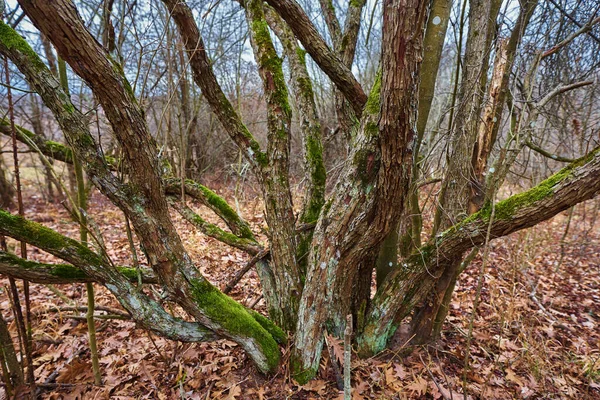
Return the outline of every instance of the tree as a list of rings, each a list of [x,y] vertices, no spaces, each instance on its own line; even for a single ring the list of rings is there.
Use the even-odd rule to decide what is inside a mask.
[[[262,192],[269,238],[268,255],[244,221],[225,201],[204,185],[165,174],[155,139],[120,61],[88,32],[72,1],[18,0],[22,10],[79,77],[85,81],[102,108],[122,153],[125,178],[118,175],[91,132],[85,115],[73,103],[44,61],[10,25],[0,23],[0,52],[12,61],[56,118],[72,150],[53,145],[23,128],[16,128],[18,136],[58,159],[73,163],[73,154],[82,164],[91,182],[125,213],[141,243],[152,271],[143,271],[148,283],[157,278],[172,301],[180,306],[195,322],[188,322],[175,318],[133,284],[131,270],[115,267],[107,256],[31,221],[0,210],[0,234],[30,243],[68,262],[71,266],[54,266],[25,261],[3,252],[0,272],[33,280],[93,280],[106,286],[140,325],[175,340],[194,341],[228,338],[242,346],[263,373],[277,370],[281,354],[278,345],[286,340],[285,331],[295,332],[292,363],[295,378],[302,383],[315,376],[321,356],[324,329],[341,337],[346,327],[347,315],[353,315],[355,343],[361,355],[371,355],[384,349],[400,323],[433,292],[446,294],[466,252],[484,243],[487,231],[493,239],[534,225],[600,192],[600,153],[596,149],[531,189],[499,202],[489,195],[468,218],[465,211],[473,197],[473,166],[487,163],[489,151],[472,164],[473,146],[479,132],[478,118],[483,109],[480,89],[485,91],[492,27],[500,6],[500,1],[472,0],[469,32],[459,96],[461,106],[457,114],[450,166],[443,185],[442,205],[452,210],[440,230],[379,281],[376,294],[370,297],[371,277],[382,242],[399,223],[411,186],[414,193],[415,138],[422,140],[422,133],[416,134],[421,62],[429,10],[428,2],[420,0],[384,0],[380,72],[368,95],[351,71],[351,56],[336,56],[296,0],[241,0],[267,108],[267,146],[261,146],[222,90],[191,8],[182,0],[162,0],[178,29],[193,78],[224,130],[247,160]],[[183,245],[169,215],[169,205],[205,233],[254,256],[270,318],[241,306],[209,283],[197,269]],[[321,139],[311,80],[306,67],[306,52],[330,79],[352,110],[339,108],[338,118],[356,118],[340,177],[326,201]],[[281,57],[277,52],[272,32],[278,36],[291,68],[290,74],[297,112],[301,115],[307,189],[298,224],[294,210],[289,172],[292,108]],[[185,196],[194,197],[214,211],[228,225],[229,233],[205,221],[185,204]],[[513,43],[514,53],[536,2],[525,2]],[[365,2],[352,2],[346,18],[354,22]],[[334,38],[341,34],[333,19],[329,19]],[[457,190],[453,206],[446,201],[451,190]],[[551,97],[575,86],[558,88]],[[426,314],[436,316],[440,304]],[[446,21],[448,13],[433,16]]]

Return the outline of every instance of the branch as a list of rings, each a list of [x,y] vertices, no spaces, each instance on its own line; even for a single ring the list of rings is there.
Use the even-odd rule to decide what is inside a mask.
[[[572,17],[570,13],[569,13],[558,4],[557,4],[555,0],[549,0],[561,13],[579,27],[582,28],[585,26],[579,22]],[[600,44],[600,39],[591,32],[590,31],[586,31],[586,33],[596,41]]]
[[[564,85],[560,85],[556,87],[548,93],[534,105],[537,108],[541,108],[547,104],[553,98],[558,95],[574,89],[582,87],[593,84],[595,81],[581,81],[570,84]]]
[[[342,31],[339,20],[338,20],[332,0],[319,0],[321,11],[329,31],[334,47],[337,47],[342,35]]]
[[[311,79],[306,66],[305,52],[300,47],[292,31],[276,12],[270,7],[266,7],[265,15],[270,26],[281,42],[290,67],[291,86],[296,102],[300,124],[304,154],[304,163],[306,186],[302,210],[299,214],[299,220],[303,222],[312,222],[317,220],[324,202],[326,179],[326,172],[323,161],[323,150],[321,130],[321,126],[314,98],[314,93]],[[311,234],[300,240],[310,240]]]
[[[592,28],[596,23],[600,22],[600,16],[587,24],[583,26],[577,31],[573,33],[566,38],[562,41],[555,45],[551,48],[542,53],[541,58],[544,58],[553,54],[582,34],[590,32]],[[593,35],[591,35],[596,41],[598,39]]]
[[[240,249],[252,255],[256,255],[264,249],[253,239],[241,238],[231,233],[224,231],[216,225],[209,223],[187,206],[180,201],[170,198],[169,201],[172,207],[176,209],[187,221],[193,225],[203,233],[233,247]]]
[[[555,161],[571,163],[575,161],[574,159],[564,157],[553,154],[546,151],[540,147],[534,144],[529,140],[526,140],[524,144],[532,150],[544,156],[545,157],[555,160]]]
[[[58,142],[47,139],[19,125],[15,125],[17,137],[17,140],[28,146],[32,151],[41,153],[45,156],[55,160],[70,164],[73,164],[72,151],[68,146]],[[7,135],[11,135],[10,125],[8,119],[0,119],[0,133]],[[111,170],[117,165],[117,160],[113,157],[109,156],[105,156],[105,160]]]
[[[81,269],[69,264],[51,264],[27,260],[21,258],[12,254],[0,251],[0,273],[14,278],[26,280],[30,282],[48,284],[59,284],[89,282],[96,282],[98,281],[81,270]],[[117,270],[127,278],[131,282],[138,282],[138,272],[135,268],[123,267],[117,267]],[[155,275],[151,270],[145,269],[140,271],[143,283],[152,284],[159,283]]]
[[[186,3],[180,0],[162,0],[178,27],[183,42],[188,54],[190,66],[192,70],[195,83],[199,86],[211,107],[212,111],[217,117],[231,138],[237,145],[254,168],[258,171],[266,161],[258,143],[244,124],[223,92],[217,80],[208,57],[204,43],[197,25],[194,19],[192,12]]]
[[[484,243],[487,229],[492,211],[492,205],[488,204],[484,208],[437,236],[406,260],[404,267],[391,274],[376,293],[363,330],[364,334],[358,340],[360,349],[363,354],[369,354],[383,350],[398,323],[407,316],[415,305],[423,300],[446,266],[461,260],[464,253],[471,248]],[[513,196],[494,205],[495,216],[490,229],[490,238],[498,238],[535,225],[581,202],[591,199],[600,192],[600,148],[576,161],[529,190]]]
[[[242,268],[238,271],[234,277],[229,282],[223,290],[223,293],[227,294],[231,292],[231,291],[248,271],[260,260],[266,258],[269,254],[269,250],[265,249],[258,253]]]
[[[115,267],[98,255],[77,241],[64,236],[39,224],[11,214],[0,209],[0,234],[11,237],[17,240],[26,242],[60,258],[72,264],[96,281],[107,287],[136,321],[146,328],[166,338],[188,342],[195,342],[217,339],[216,335],[200,324],[187,322],[174,317],[166,312],[161,305],[152,300],[131,284],[127,278]]]
[[[190,179],[185,180],[184,189],[187,195],[197,200],[217,214],[227,225],[232,232],[239,237],[255,241],[254,235],[249,226],[226,201],[226,200],[210,189]],[[168,178],[164,180],[165,182],[166,195],[179,196],[181,192],[181,180],[178,178]]]
[[[357,117],[361,116],[364,106],[367,101],[367,97],[360,84],[353,75],[351,71],[333,51],[329,47],[310,20],[300,5],[294,0],[265,0],[288,24],[291,29],[307,51],[323,71],[332,81],[352,106]]]

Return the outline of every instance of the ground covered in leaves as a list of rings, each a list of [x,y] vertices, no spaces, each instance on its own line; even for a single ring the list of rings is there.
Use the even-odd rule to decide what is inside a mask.
[[[416,398],[438,399],[463,398],[465,390],[469,398],[494,399],[531,398],[600,398],[600,224],[596,221],[600,201],[595,200],[576,206],[569,225],[569,211],[534,228],[491,243],[488,259],[483,268],[481,257],[477,257],[459,282],[442,338],[432,346],[389,351],[362,361],[353,355],[353,399],[393,399]],[[44,386],[43,399],[328,399],[343,398],[336,386],[332,360],[343,356],[340,344],[330,338],[331,352],[326,352],[317,380],[301,387],[290,377],[285,348],[283,365],[275,376],[261,376],[236,344],[225,340],[211,343],[181,344],[157,337],[124,319],[106,319],[106,313],[122,318],[123,310],[108,291],[96,284],[98,342],[104,385],[94,387],[84,314],[73,310],[86,305],[85,285],[79,284],[50,286],[31,284],[31,293],[36,381],[54,383]],[[223,287],[250,258],[242,252],[230,249],[203,235],[174,215],[183,240],[201,271],[217,286]],[[90,211],[97,232],[101,232],[109,254],[117,264],[132,265],[123,214],[96,192],[91,198]],[[78,238],[78,229],[60,204],[48,204],[30,192],[26,199],[26,216],[73,238]],[[231,294],[243,304],[264,312],[257,275],[251,270]],[[262,210],[257,200],[238,198],[242,214],[257,232],[265,232]],[[16,336],[15,325],[7,292],[8,280],[0,277],[0,309]],[[480,304],[474,316],[470,346],[468,340],[478,279],[483,279]],[[43,261],[55,261],[52,257],[30,248],[30,258]],[[232,201],[233,192],[224,190],[220,192]]]

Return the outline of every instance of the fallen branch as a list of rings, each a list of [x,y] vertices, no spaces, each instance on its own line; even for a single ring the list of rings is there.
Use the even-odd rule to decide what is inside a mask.
[[[237,284],[250,269],[260,260],[267,257],[270,253],[270,249],[264,249],[255,255],[244,267],[239,270],[236,274],[223,289],[223,293],[228,294]]]

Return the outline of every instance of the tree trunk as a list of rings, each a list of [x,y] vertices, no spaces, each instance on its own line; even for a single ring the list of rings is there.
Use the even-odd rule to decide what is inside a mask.
[[[382,60],[382,76],[374,85],[363,113],[360,129],[331,201],[319,220],[315,229],[307,279],[300,306],[300,314],[296,333],[292,365],[297,380],[302,383],[314,375],[319,363],[323,339],[323,328],[339,336],[343,334],[346,318],[352,307],[352,293],[361,266],[368,266],[367,271],[361,271],[362,276],[370,276],[380,245],[385,236],[397,223],[408,187],[412,162],[412,148],[418,88],[418,71],[421,57],[424,26],[427,15],[427,4],[417,0],[405,2],[390,0],[384,2],[384,14]]]
[[[421,82],[419,88],[418,117],[416,126],[417,132],[414,148],[412,174],[409,192],[401,222],[397,228],[393,230],[387,238],[377,261],[377,280],[378,284],[384,280],[386,276],[398,266],[398,249],[402,258],[406,257],[421,246],[422,217],[419,202],[418,182],[419,174],[420,151],[434,95],[440,61],[448,24],[450,18],[451,0],[434,0],[431,5],[431,9],[427,23],[423,46],[424,50],[423,61],[420,72]]]
[[[480,93],[484,93],[488,61],[483,62],[480,71],[475,66],[466,71],[461,85],[460,104],[456,119],[456,128],[453,138],[452,155],[449,159],[448,172],[444,180],[438,213],[445,215],[439,219],[442,230],[480,209],[486,201],[492,201],[492,196],[486,196],[485,179],[488,161],[502,118],[502,112],[506,99],[510,74],[520,40],[538,1],[529,1],[524,4],[509,42],[499,43],[492,78],[488,90],[488,97],[481,119],[482,99],[480,94],[469,92],[479,80]],[[418,309],[412,320],[411,335],[415,344],[422,344],[434,338],[440,333],[458,277],[462,260],[458,259],[448,265],[426,300],[424,305]],[[499,7],[499,1],[493,0],[488,11],[490,16],[486,23],[492,25],[485,28],[482,21],[473,21],[471,15],[470,24],[475,24],[469,30],[465,60],[467,68],[484,54],[491,43],[494,26]],[[484,41],[477,39],[480,35],[486,28],[488,32]],[[483,74],[478,79],[477,73]]]

